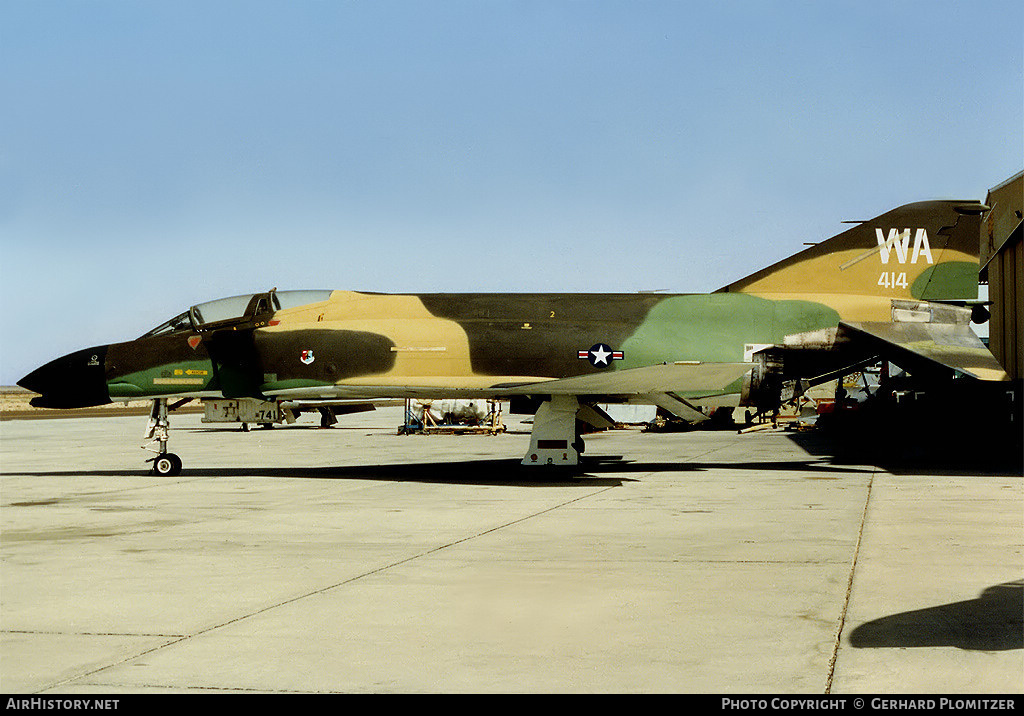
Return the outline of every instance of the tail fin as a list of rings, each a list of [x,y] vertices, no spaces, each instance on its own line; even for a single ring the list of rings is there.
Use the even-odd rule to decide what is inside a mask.
[[[718,290],[757,294],[858,294],[920,300],[973,299],[977,296],[981,214],[988,208],[975,201],[926,201],[899,207]]]

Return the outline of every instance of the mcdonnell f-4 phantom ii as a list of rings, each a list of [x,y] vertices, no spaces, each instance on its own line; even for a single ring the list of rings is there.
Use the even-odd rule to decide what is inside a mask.
[[[271,291],[197,304],[135,340],[77,351],[41,366],[18,384],[39,394],[33,406],[71,409],[139,398],[153,400],[149,434],[159,446],[152,464],[157,474],[179,473],[182,461],[167,449],[169,400],[312,401],[408,398],[473,398],[529,400],[537,407],[524,465],[577,465],[583,446],[576,422],[607,428],[609,418],[597,405],[620,402],[655,405],[688,421],[702,420],[710,407],[751,406],[763,412],[816,383],[884,358],[916,375],[989,381],[1006,379],[1003,369],[971,330],[971,302],[977,295],[980,224],[987,207],[975,201],[928,201],[898,207],[709,294],[385,294],[331,290]]]

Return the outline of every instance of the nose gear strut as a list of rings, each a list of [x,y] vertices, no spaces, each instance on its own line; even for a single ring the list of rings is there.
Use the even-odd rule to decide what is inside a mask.
[[[150,458],[146,462],[153,462],[153,473],[160,476],[174,476],[180,473],[182,466],[182,460],[176,455],[169,452],[167,445],[169,438],[169,421],[168,416],[170,412],[191,400],[191,398],[184,399],[175,403],[169,407],[166,399],[161,398],[153,400],[153,405],[144,438],[150,441],[141,448],[157,454],[154,458]],[[157,448],[149,447],[154,443],[158,443]]]

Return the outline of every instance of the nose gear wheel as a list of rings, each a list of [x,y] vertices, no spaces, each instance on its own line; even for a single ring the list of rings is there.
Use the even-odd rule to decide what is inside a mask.
[[[167,445],[169,438],[169,422],[168,415],[170,411],[166,399],[154,399],[153,405],[144,437],[150,441],[142,448],[157,454],[146,462],[153,462],[153,473],[159,476],[176,476],[181,472],[182,462],[178,456],[168,451]],[[150,447],[154,443],[158,444],[156,448]],[[172,407],[178,407],[179,403]]]

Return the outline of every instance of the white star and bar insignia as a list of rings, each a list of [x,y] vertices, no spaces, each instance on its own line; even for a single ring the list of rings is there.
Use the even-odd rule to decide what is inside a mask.
[[[595,367],[609,367],[612,360],[620,360],[624,359],[624,355],[623,351],[614,350],[606,344],[602,343],[598,343],[587,350],[578,350],[578,359],[586,359]]]

